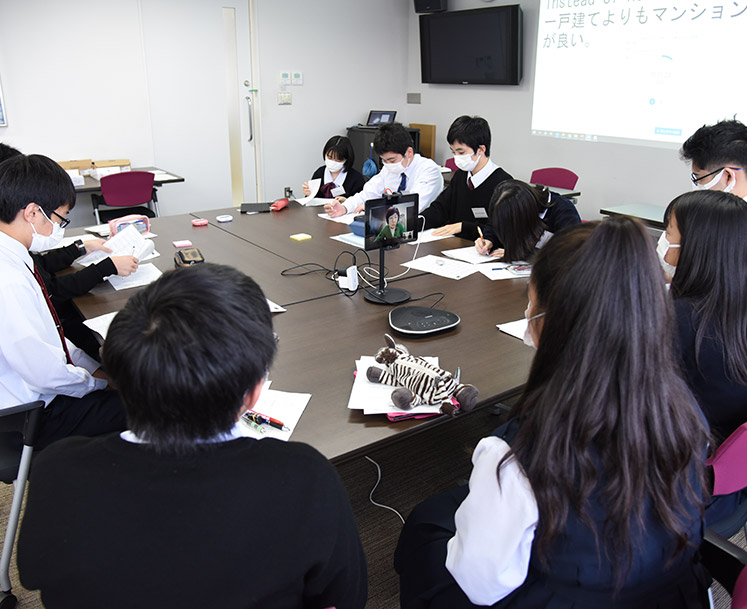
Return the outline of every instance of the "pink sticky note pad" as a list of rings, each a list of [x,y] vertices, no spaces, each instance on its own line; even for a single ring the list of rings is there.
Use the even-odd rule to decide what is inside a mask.
[[[173,246],[177,248],[191,247],[193,243],[189,240],[178,240],[172,242]]]

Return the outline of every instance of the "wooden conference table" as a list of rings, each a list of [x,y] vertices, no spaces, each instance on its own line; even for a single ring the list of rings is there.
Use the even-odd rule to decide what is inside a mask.
[[[296,264],[315,262],[331,269],[339,252],[356,249],[328,237],[349,231],[348,226],[316,218],[319,208],[304,208],[294,203],[280,212],[241,216],[235,208],[153,219],[152,226],[160,256],[152,262],[163,271],[173,268],[173,240],[189,239],[203,254],[207,261],[232,265],[256,279],[269,299],[288,308],[286,312],[274,315],[273,320],[279,339],[277,356],[270,372],[273,390],[310,393],[311,399],[291,439],[310,444],[336,463],[436,424],[448,424],[448,417],[390,422],[382,415],[366,415],[347,408],[356,360],[362,355],[373,355],[382,346],[384,333],[394,334],[388,323],[389,306],[365,302],[361,290],[351,298],[341,294],[335,283],[318,273],[302,276],[281,276],[280,272]],[[457,313],[463,321],[454,330],[424,337],[396,334],[396,338],[417,355],[438,356],[441,367],[452,371],[460,366],[462,382],[475,384],[480,391],[480,404],[496,403],[501,395],[524,384],[534,352],[518,340],[498,331],[494,325],[521,318],[527,303],[526,278],[491,282],[479,272],[458,281],[411,270],[395,284],[409,291],[414,299],[439,291],[446,295],[437,307]],[[134,290],[116,291],[105,283],[75,302],[86,318],[120,309]],[[413,258],[415,246],[405,245],[386,254],[389,276],[403,272],[400,263]],[[468,245],[466,241],[454,238],[421,245],[417,256]],[[190,224],[194,216],[210,219],[209,226],[196,228]],[[302,231],[313,236],[307,241],[293,241],[288,236]],[[228,212],[235,218],[231,223],[217,223],[215,217]],[[343,255],[338,266],[347,267],[352,258]],[[435,301],[435,295],[417,303],[426,306]],[[378,262],[377,252],[371,252],[374,264]]]

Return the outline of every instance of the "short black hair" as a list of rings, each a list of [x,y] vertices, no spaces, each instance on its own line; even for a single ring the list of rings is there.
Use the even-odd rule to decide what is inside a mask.
[[[385,216],[386,221],[388,222],[389,218],[395,214],[397,214],[399,220],[400,217],[401,219],[401,214],[399,210],[396,206],[392,206],[387,209]]]
[[[0,163],[8,159],[22,154],[19,150],[6,144],[0,143]]]
[[[355,160],[355,156],[352,144],[347,137],[338,135],[330,138],[326,143],[323,149],[323,159],[327,157],[328,153],[332,152],[334,157],[338,160],[344,161],[344,167],[346,171],[351,169]]]
[[[394,122],[381,125],[378,129],[374,138],[374,150],[379,156],[389,152],[404,155],[410,147],[414,145],[412,137],[401,123]]]
[[[59,207],[67,204],[74,208],[76,194],[71,179],[62,167],[52,159],[42,155],[21,155],[11,157],[0,164],[0,221],[7,224],[13,222],[19,212],[32,202],[38,204],[49,218],[51,213]]]
[[[490,157],[491,133],[488,122],[483,117],[463,115],[457,118],[450,126],[447,136],[447,141],[449,145],[453,145],[455,141],[467,144],[475,153],[480,145],[485,145],[485,157]]]
[[[689,161],[699,169],[708,171],[720,167],[734,165],[747,169],[747,126],[737,120],[725,120],[712,125],[705,125],[700,128],[684,142],[680,151],[680,155],[683,160]]]
[[[180,453],[197,450],[199,442],[229,431],[234,424],[246,392],[254,389],[267,374],[276,350],[271,314],[263,292],[254,280],[232,267],[208,263],[169,271],[149,286],[131,297],[112,323],[102,350],[103,364],[121,393],[130,429],[157,450]]]

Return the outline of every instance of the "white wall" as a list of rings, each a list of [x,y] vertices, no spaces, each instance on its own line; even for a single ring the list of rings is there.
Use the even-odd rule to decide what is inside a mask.
[[[599,207],[629,202],[665,203],[688,187],[687,170],[675,151],[624,145],[590,144],[529,136],[538,0],[523,0],[525,41],[524,80],[519,87],[491,86],[425,85],[420,82],[418,18],[409,0],[323,0],[255,0],[257,21],[258,99],[261,117],[261,178],[266,199],[281,197],[284,185],[296,191],[322,161],[321,149],[327,138],[364,119],[371,108],[397,108],[401,121],[437,124],[437,160],[443,162],[448,152],[445,135],[452,120],[462,114],[480,114],[490,122],[494,137],[492,157],[516,177],[527,179],[533,168],[551,165],[567,166],[581,175],[579,208],[584,218],[597,218]],[[56,3],[39,0],[1,0],[0,5],[0,73],[10,126],[0,129],[0,140],[27,152],[41,152],[57,159],[128,157],[134,165],[159,165],[184,176],[187,182],[160,189],[161,211],[173,213],[224,206],[230,200],[226,127],[215,122],[211,104],[225,106],[223,72],[210,73],[216,50],[205,46],[216,25],[204,18],[202,0],[68,0]],[[278,75],[281,70],[303,71],[304,86],[285,88],[293,94],[292,106],[277,106]],[[481,0],[450,0],[450,10],[490,6]],[[422,105],[406,105],[406,92],[421,92]],[[75,213],[82,213],[90,203],[82,196]],[[183,67],[170,71],[169,52]]]
[[[679,193],[690,190],[689,169],[679,158],[676,150],[614,144],[591,143],[561,140],[530,135],[533,81],[539,0],[520,0],[524,19],[524,77],[520,86],[466,85],[435,85],[421,84],[418,17],[410,3],[407,91],[421,93],[422,105],[410,105],[408,113],[412,122],[433,123],[437,125],[437,139],[436,160],[442,163],[449,154],[446,136],[449,126],[456,117],[463,114],[481,115],[490,123],[493,139],[491,157],[516,178],[527,180],[533,169],[548,166],[561,166],[574,170],[580,177],[577,187],[583,194],[578,200],[579,211],[584,219],[599,218],[599,208],[612,205],[641,202],[665,205]],[[488,7],[493,5],[477,0],[449,0],[449,11]],[[573,91],[558,91],[557,95],[573,95]],[[495,5],[510,4],[512,0],[499,0]],[[589,108],[589,112],[603,112],[604,108]]]
[[[306,0],[257,0],[258,45],[261,68],[259,87],[263,132],[263,173],[266,198],[272,199],[282,196],[284,186],[291,186],[297,195],[302,195],[301,186],[323,162],[322,147],[333,134],[346,134],[346,128],[365,120],[370,109],[405,109],[406,64],[408,56],[408,18],[413,9],[411,0],[325,0],[321,2]],[[277,106],[276,94],[281,90],[278,80],[281,70],[303,71],[304,85],[284,88],[293,94],[293,103],[289,106]]]

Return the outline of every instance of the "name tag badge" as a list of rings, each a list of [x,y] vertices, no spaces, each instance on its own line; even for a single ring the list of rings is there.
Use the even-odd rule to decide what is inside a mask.
[[[480,207],[476,208],[472,208],[472,210],[473,214],[476,219],[487,219],[488,217],[487,212],[484,208]]]
[[[331,190],[331,193],[332,197],[342,196],[345,194],[345,190],[342,186],[338,186]]]

